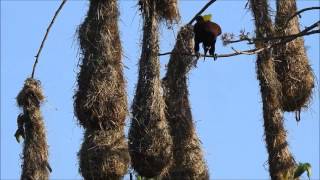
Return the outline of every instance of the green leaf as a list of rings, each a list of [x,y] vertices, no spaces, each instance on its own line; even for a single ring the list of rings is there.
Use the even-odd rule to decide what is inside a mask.
[[[312,171],[311,165],[308,163],[304,163],[308,165],[306,165],[307,167],[306,166],[307,175],[309,179],[310,180],[310,178],[312,173],[311,169]]]
[[[296,169],[294,174],[294,178],[296,178],[300,177],[303,173],[307,171],[307,175],[310,180],[311,174],[311,167],[310,163],[299,163],[298,167]]]

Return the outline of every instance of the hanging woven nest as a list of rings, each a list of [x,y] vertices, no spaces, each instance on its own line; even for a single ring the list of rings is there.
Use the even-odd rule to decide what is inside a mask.
[[[82,175],[86,180],[101,179],[110,179],[114,180],[121,179],[127,172],[128,167],[130,162],[130,158],[128,152],[128,147],[127,142],[124,135],[123,129],[115,129],[106,131],[102,130],[86,130],[84,137],[84,141],[82,145],[81,149],[78,155],[79,159],[79,169]]]
[[[125,88],[125,81],[123,75],[123,69],[121,59],[121,47],[118,28],[117,24],[119,15],[116,0],[103,1],[91,0],[89,11],[85,20],[79,29],[79,37],[82,54],[82,61],[80,73],[78,75],[78,89],[75,95],[75,114],[78,118],[80,124],[86,128],[99,129],[111,129],[123,126],[127,112],[127,100]]]
[[[312,91],[314,87],[314,77],[313,72],[309,64],[307,56],[303,38],[300,37],[286,44],[280,45],[275,49],[276,57],[277,60],[275,64],[278,77],[282,85],[283,96],[282,97],[282,103],[284,111],[297,111],[302,108],[307,107],[312,96]],[[275,22],[276,28],[276,36],[285,36],[300,33],[300,29],[299,24],[298,17],[294,17],[288,24],[288,17],[291,17],[297,10],[296,3],[295,1],[279,0],[277,2],[277,13]]]
[[[180,19],[179,9],[178,4],[178,0],[139,0],[138,5],[139,3],[140,12],[141,10],[143,14],[149,14],[151,4],[155,4],[156,12],[155,12],[160,20],[164,20],[169,24],[177,23]]]
[[[281,99],[282,99],[282,86],[280,81],[279,81],[275,66],[275,60],[270,49],[263,50],[257,54],[257,74],[260,86],[261,97],[262,99],[265,138],[268,155],[269,172],[271,179],[292,179],[287,177],[296,167],[295,161],[289,149],[287,138],[287,133],[284,127],[283,111]],[[255,23],[257,38],[270,37],[274,36],[274,31],[272,21],[269,14],[269,6],[267,0],[249,0]],[[255,45],[258,48],[266,46],[265,42],[256,42]]]
[[[86,180],[99,179],[121,179],[127,172],[130,161],[127,142],[124,135],[124,130],[125,120],[127,113],[127,102],[121,57],[121,47],[118,26],[118,20],[119,14],[116,0],[101,1],[99,0],[91,0],[89,10],[85,20],[79,29],[79,38],[82,55],[82,61],[80,73],[78,75],[78,89],[74,97],[75,114],[78,118],[79,122],[85,129],[84,141],[78,155],[80,167],[79,170],[81,174]]]
[[[15,134],[18,142],[19,142],[21,137],[24,138],[24,143],[22,159],[23,160],[22,169],[21,179],[40,179],[45,180],[49,179],[49,173],[51,169],[48,162],[48,147],[46,137],[46,132],[44,123],[43,119],[41,115],[40,106],[44,100],[44,96],[40,85],[40,81],[31,78],[27,78],[25,82],[23,89],[19,93],[17,97],[17,105],[21,108],[23,112],[18,116],[18,129]]]
[[[137,171],[139,175],[150,178],[158,176],[166,171],[167,168],[170,164],[172,153],[171,149],[172,141],[169,131],[167,121],[165,115],[165,104],[161,87],[160,72],[160,65],[158,57],[159,49],[158,34],[158,23],[154,9],[154,1],[150,5],[148,10],[149,14],[144,14],[143,40],[142,45],[142,52],[139,67],[139,77],[135,95],[132,107],[132,116],[131,125],[129,131],[129,150],[132,162],[132,167]]]
[[[209,174],[208,170],[201,147],[201,144],[199,138],[196,133],[188,97],[188,93],[187,74],[192,67],[195,59],[190,54],[194,54],[193,47],[193,26],[189,25],[181,28],[181,29],[178,35],[176,44],[172,52],[168,66],[167,73],[163,80],[163,82],[165,89],[165,97],[167,108],[167,119],[170,125],[171,135],[173,138],[173,161],[172,165],[169,169],[168,173],[163,176],[164,179],[182,179],[191,180],[195,179],[200,180],[205,180],[209,179]]]

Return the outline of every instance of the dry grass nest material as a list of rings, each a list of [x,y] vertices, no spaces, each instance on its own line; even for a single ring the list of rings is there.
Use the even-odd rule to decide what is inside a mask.
[[[167,21],[168,24],[178,23],[178,22],[180,19],[180,17],[178,5],[178,0],[139,0],[138,4],[139,4],[140,11],[145,15],[150,13],[154,13],[158,15],[156,16],[161,20],[163,19]]]
[[[171,24],[173,23],[177,23],[180,19],[178,4],[177,0],[157,0],[156,10],[160,17],[166,20]]]
[[[281,45],[275,49],[277,58],[276,65],[276,70],[278,74],[279,79],[282,84],[283,97],[282,98],[283,109],[286,111],[295,111],[299,110],[304,107],[307,107],[312,96],[312,91],[314,87],[314,77],[313,72],[309,64],[308,59],[305,48],[303,38],[298,38],[286,44]],[[300,32],[298,17],[293,18],[288,24],[286,19],[291,16],[295,13],[297,9],[295,1],[277,1],[277,14],[275,23],[277,36],[280,36],[296,34]]]
[[[19,136],[21,136],[25,139],[24,143],[22,161],[23,159],[21,179],[40,179],[47,180],[51,169],[48,162],[48,146],[46,140],[45,128],[42,116],[41,117],[40,106],[44,100],[44,96],[40,85],[40,81],[31,78],[27,78],[25,82],[23,89],[19,93],[17,97],[17,102],[18,106],[22,108],[23,112],[18,117],[18,129],[16,135],[18,141]]]
[[[19,93],[17,97],[17,103],[19,107],[24,108],[27,110],[33,110],[36,108],[40,108],[40,104],[43,102],[45,97],[44,96],[42,92],[41,85],[40,81],[30,78],[29,78],[25,80],[25,83],[23,88]]]
[[[278,77],[282,84],[282,93],[283,91],[282,101],[283,111],[296,111],[301,109],[307,107],[312,96],[312,91],[314,87],[314,78],[312,70],[308,63],[305,54],[299,54],[299,49],[292,47],[286,51],[286,55],[281,58],[284,61],[277,63],[276,68],[279,76]]]
[[[193,121],[188,96],[187,74],[193,65],[194,57],[185,54],[193,54],[193,27],[189,25],[181,28],[181,29],[178,35],[177,41],[169,61],[167,73],[164,79],[164,85],[166,90],[165,96],[167,108],[167,119],[170,125],[171,135],[173,138],[173,162],[171,167],[169,168],[168,173],[163,176],[164,179],[181,179],[192,180],[194,179],[205,180],[209,179],[208,169],[203,157],[200,141],[196,133]]]
[[[194,44],[193,37],[194,39],[193,31],[193,27],[192,25],[188,25],[183,27],[182,27],[179,33],[178,34],[176,44],[172,52],[168,65],[166,77],[163,79],[165,80],[170,77],[174,77],[176,81],[180,78],[186,78],[188,72],[190,71],[194,64],[196,60],[193,56],[187,55],[190,54],[194,54]]]
[[[125,139],[124,132],[124,128],[125,118],[127,114],[127,101],[125,87],[125,81],[123,77],[123,70],[121,62],[121,47],[118,28],[118,18],[119,14],[116,0],[103,1],[95,0],[91,0],[87,17],[79,29],[79,37],[82,56],[82,61],[80,73],[78,75],[78,90],[75,95],[75,112],[81,125],[86,129],[82,146],[80,152],[78,153],[80,166],[79,170],[84,179],[89,180],[120,179],[126,174],[130,161],[128,149],[128,144]]]
[[[172,154],[171,147],[172,146],[171,137],[168,131],[168,128],[166,124],[158,120],[160,122],[156,122],[157,120],[153,119],[153,120],[146,124],[146,123],[139,125],[137,125],[141,123],[132,123],[130,132],[129,137],[129,150],[131,157],[132,165],[137,172],[142,176],[150,178],[156,177],[164,173],[169,165],[171,158]]]
[[[271,50],[268,49],[261,52],[257,55],[257,73],[260,83],[260,87],[263,104],[264,127],[265,131],[265,139],[269,156],[268,158],[269,166],[269,172],[272,179],[281,179],[282,174],[295,166],[293,158],[288,148],[288,145],[286,139],[286,132],[283,125],[283,115],[281,99],[282,95],[282,85],[278,79]],[[262,38],[266,33],[268,38],[273,35],[273,28],[269,13],[267,0],[251,0],[250,2],[255,21],[257,38]],[[261,43],[257,42],[255,47],[261,47]]]
[[[80,162],[80,168],[79,170],[83,177],[88,180],[116,179],[121,179],[127,172],[128,167],[130,162],[130,157],[128,151],[128,146],[124,136],[123,129],[115,129],[106,131],[100,130],[96,131],[92,130],[86,130],[83,143],[80,151],[78,154]]]
[[[158,42],[158,23],[154,14],[150,14],[150,16],[144,18],[144,29],[142,50],[139,68],[139,77],[135,96],[132,107],[132,119],[129,131],[129,150],[131,157],[133,168],[142,176],[150,178],[157,176],[164,172],[169,165],[172,156],[171,152],[172,140],[169,131],[165,115],[165,104],[162,91],[160,77],[160,66],[158,56],[159,51]]]
[[[125,81],[123,75],[123,70],[121,60],[121,47],[117,23],[118,17],[118,13],[116,1],[112,0],[113,1],[91,1],[88,15],[84,22],[80,27],[79,32],[79,37],[83,60],[80,73],[78,75],[78,90],[75,95],[75,113],[81,125],[85,127],[97,129],[113,129],[124,125],[125,118],[127,114],[127,100],[125,88]]]

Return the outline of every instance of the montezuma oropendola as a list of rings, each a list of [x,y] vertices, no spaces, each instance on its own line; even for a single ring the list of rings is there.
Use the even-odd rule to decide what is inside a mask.
[[[204,54],[206,55],[208,50],[210,55],[216,56],[215,53],[215,45],[217,37],[218,36],[221,34],[221,27],[217,24],[209,20],[205,20],[203,16],[197,16],[195,25],[194,26],[194,32],[195,36],[194,37],[195,45],[194,49],[197,54],[199,53],[199,44],[201,43],[203,44]]]

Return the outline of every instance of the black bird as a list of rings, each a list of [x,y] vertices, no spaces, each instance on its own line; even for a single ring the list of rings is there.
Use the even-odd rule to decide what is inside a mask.
[[[201,16],[197,16],[195,25],[194,26],[194,30],[195,38],[194,36],[195,45],[194,49],[197,54],[199,53],[199,44],[202,43],[203,45],[204,52],[205,56],[208,50],[209,52],[209,54],[215,56],[215,45],[217,37],[218,36],[221,34],[221,27],[217,24],[213,22],[209,21],[205,21],[203,17]]]

